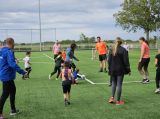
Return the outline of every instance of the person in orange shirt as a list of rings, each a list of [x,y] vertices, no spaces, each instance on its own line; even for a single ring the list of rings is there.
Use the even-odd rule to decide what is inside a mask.
[[[14,57],[17,62],[18,64],[19,62],[19,61],[15,56],[15,54]],[[2,46],[0,49],[1,52],[1,48],[6,47],[7,46]],[[12,48],[13,54],[15,53],[14,52]]]
[[[106,69],[106,52],[108,56],[108,50],[106,46],[106,43],[100,40],[102,39],[99,37],[97,37],[97,41],[98,41],[95,48],[96,48],[94,58],[96,58],[96,54],[98,49],[99,51],[99,55],[100,67],[100,71],[98,72],[103,72],[102,64],[102,60],[104,63],[104,72],[106,73],[107,72]]]
[[[63,49],[62,57],[65,62],[65,60],[66,56],[65,49]],[[62,70],[63,68],[63,64],[65,63],[60,64],[62,65]]]

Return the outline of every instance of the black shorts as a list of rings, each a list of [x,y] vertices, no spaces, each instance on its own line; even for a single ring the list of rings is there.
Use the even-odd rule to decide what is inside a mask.
[[[99,55],[99,61],[107,60],[106,59],[106,54],[102,54],[104,55]]]
[[[70,93],[71,85],[63,85],[63,93],[68,93],[66,92]]]
[[[25,68],[26,71],[30,70],[31,68],[30,66],[29,68]]]
[[[150,61],[150,58],[142,58],[142,59],[138,66],[138,70],[142,69],[143,66],[146,70],[147,69]]]
[[[59,55],[54,55],[54,60],[57,56]]]

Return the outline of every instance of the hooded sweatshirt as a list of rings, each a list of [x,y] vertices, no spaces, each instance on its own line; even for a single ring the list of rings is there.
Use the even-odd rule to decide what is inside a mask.
[[[56,62],[55,67],[61,67],[61,63],[65,63],[64,62],[63,58],[59,55],[58,55],[55,60],[55,64]]]
[[[23,70],[17,65],[15,60],[13,50],[8,47],[2,47],[0,51],[0,80],[3,82],[7,81],[14,80],[16,76],[16,72],[18,72],[20,74],[24,75],[27,73]]]
[[[66,49],[66,53],[67,51],[65,61],[69,61],[71,65],[72,63],[74,62],[69,60],[72,59],[73,59],[73,58],[78,61],[79,60],[75,57],[73,52],[71,48],[70,47]]]

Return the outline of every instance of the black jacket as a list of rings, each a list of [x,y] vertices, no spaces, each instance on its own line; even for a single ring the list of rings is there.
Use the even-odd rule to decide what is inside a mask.
[[[113,49],[110,50],[109,54],[108,63],[109,75],[124,75],[129,73],[130,71],[131,73],[130,67],[128,55],[125,49],[126,48],[124,48],[120,46],[118,49],[117,54],[116,56],[113,56]]]
[[[55,67],[61,67],[61,63],[65,63],[64,62],[63,58],[59,55],[58,55],[55,60],[55,64],[56,62]]]

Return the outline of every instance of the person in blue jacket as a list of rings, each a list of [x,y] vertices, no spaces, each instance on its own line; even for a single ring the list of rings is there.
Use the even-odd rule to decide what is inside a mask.
[[[76,81],[75,80],[77,77],[82,79],[82,78],[79,74],[78,76],[79,70],[79,68],[75,68],[75,71],[73,73],[74,77],[74,83],[73,84],[75,85],[79,83],[80,82]],[[71,80],[73,80],[72,78],[71,76]]]
[[[10,115],[14,115],[19,113],[19,110],[16,110],[15,104],[15,100],[16,88],[14,82],[14,80],[16,76],[16,72],[23,75],[25,78],[28,77],[28,76],[25,71],[20,68],[16,63],[14,56],[13,50],[14,46],[14,40],[11,38],[7,38],[6,43],[6,47],[2,47],[0,51],[0,79],[2,82],[2,87],[3,85],[2,91],[3,89],[2,94],[0,100],[0,119],[7,119],[2,113],[4,104],[5,104],[6,99],[10,96],[11,111]]]
[[[66,49],[66,56],[65,61],[69,61],[70,63],[70,68],[69,66],[70,70],[72,66],[73,70],[74,71],[75,71],[76,65],[74,64],[72,59],[74,58],[75,60],[80,61],[74,56],[74,52],[76,48],[76,44],[74,43],[72,43],[70,47]]]

